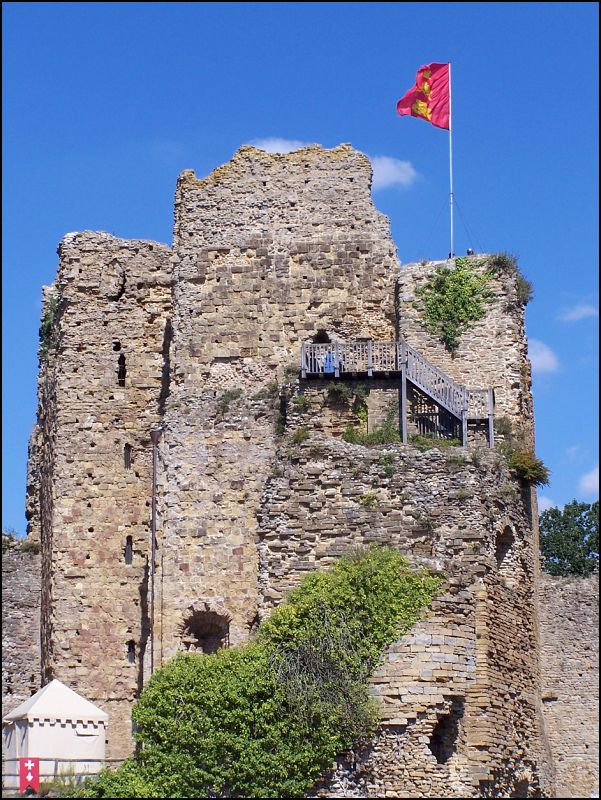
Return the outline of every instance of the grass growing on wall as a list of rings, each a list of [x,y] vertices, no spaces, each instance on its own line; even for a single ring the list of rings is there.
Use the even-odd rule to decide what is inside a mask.
[[[386,646],[412,627],[440,587],[442,579],[425,571],[414,572],[398,552],[390,548],[374,548],[342,558],[329,570],[311,573],[259,629],[256,639],[246,646],[219,651],[212,655],[179,655],[154,674],[133,711],[141,750],[116,772],[105,771],[73,794],[82,797],[303,797],[337,754],[374,732],[378,722],[377,707],[368,694],[368,681]]]

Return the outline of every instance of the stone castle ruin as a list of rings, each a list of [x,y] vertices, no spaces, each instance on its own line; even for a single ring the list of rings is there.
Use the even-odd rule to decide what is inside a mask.
[[[412,561],[445,574],[445,587],[418,625],[391,646],[372,680],[372,693],[381,700],[382,724],[371,749],[342,756],[315,791],[320,796],[509,797],[552,796],[560,788],[587,797],[596,786],[594,707],[558,690],[568,659],[547,659],[541,673],[541,652],[560,637],[594,694],[593,653],[582,656],[577,639],[594,623],[592,606],[575,632],[563,616],[550,613],[556,602],[579,604],[579,589],[540,586],[535,497],[495,449],[495,418],[533,445],[533,413],[522,305],[514,272],[496,272],[485,317],[464,334],[454,354],[426,329],[417,300],[438,263],[399,265],[386,218],[372,206],[370,160],[346,144],[327,151],[316,145],[282,156],[243,146],[228,163],[202,179],[185,170],[177,182],[173,247],[90,232],[68,234],[60,244],[57,281],[45,289],[37,423],[30,444],[27,505],[30,537],[41,543],[40,615],[42,684],[57,677],[109,713],[109,758],[131,753],[131,706],[154,670],[179,651],[209,652],[248,641],[257,626],[310,569],[324,568],[352,547],[392,543]],[[368,447],[341,437],[350,427],[370,434],[394,417],[402,441]],[[459,439],[462,447],[419,447],[412,433]],[[478,256],[472,267],[483,274],[488,257]]]

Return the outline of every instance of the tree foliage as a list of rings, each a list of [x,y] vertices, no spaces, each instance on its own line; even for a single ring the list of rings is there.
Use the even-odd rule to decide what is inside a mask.
[[[368,693],[367,679],[380,659],[384,648],[412,626],[441,584],[441,579],[425,571],[413,572],[400,554],[391,548],[373,549],[341,558],[329,571],[311,573],[259,629],[256,639],[244,647],[222,650],[212,655],[179,655],[154,674],[133,711],[140,751],[116,772],[104,774],[78,791],[81,797],[303,797],[314,782],[331,765],[335,755],[374,731],[377,724],[376,708]]]
[[[597,500],[593,504],[581,503],[574,500],[562,509],[552,508],[542,513],[539,518],[541,551],[544,558],[544,570],[553,575],[567,576],[572,575],[587,576],[591,574],[598,563],[599,555],[599,504]]]

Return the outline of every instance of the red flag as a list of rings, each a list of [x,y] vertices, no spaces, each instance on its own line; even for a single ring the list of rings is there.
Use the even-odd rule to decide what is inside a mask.
[[[424,119],[441,128],[450,129],[450,105],[449,64],[435,63],[421,67],[418,71],[415,85],[397,104],[397,111],[401,116],[408,115]]]
[[[39,789],[39,758],[19,758],[19,793],[23,793],[30,786],[36,794]]]

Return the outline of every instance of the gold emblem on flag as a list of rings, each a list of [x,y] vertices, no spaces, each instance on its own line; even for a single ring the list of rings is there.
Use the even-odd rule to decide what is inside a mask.
[[[424,118],[430,121],[432,117],[432,112],[427,103],[421,100],[417,100],[411,107],[415,114]]]

